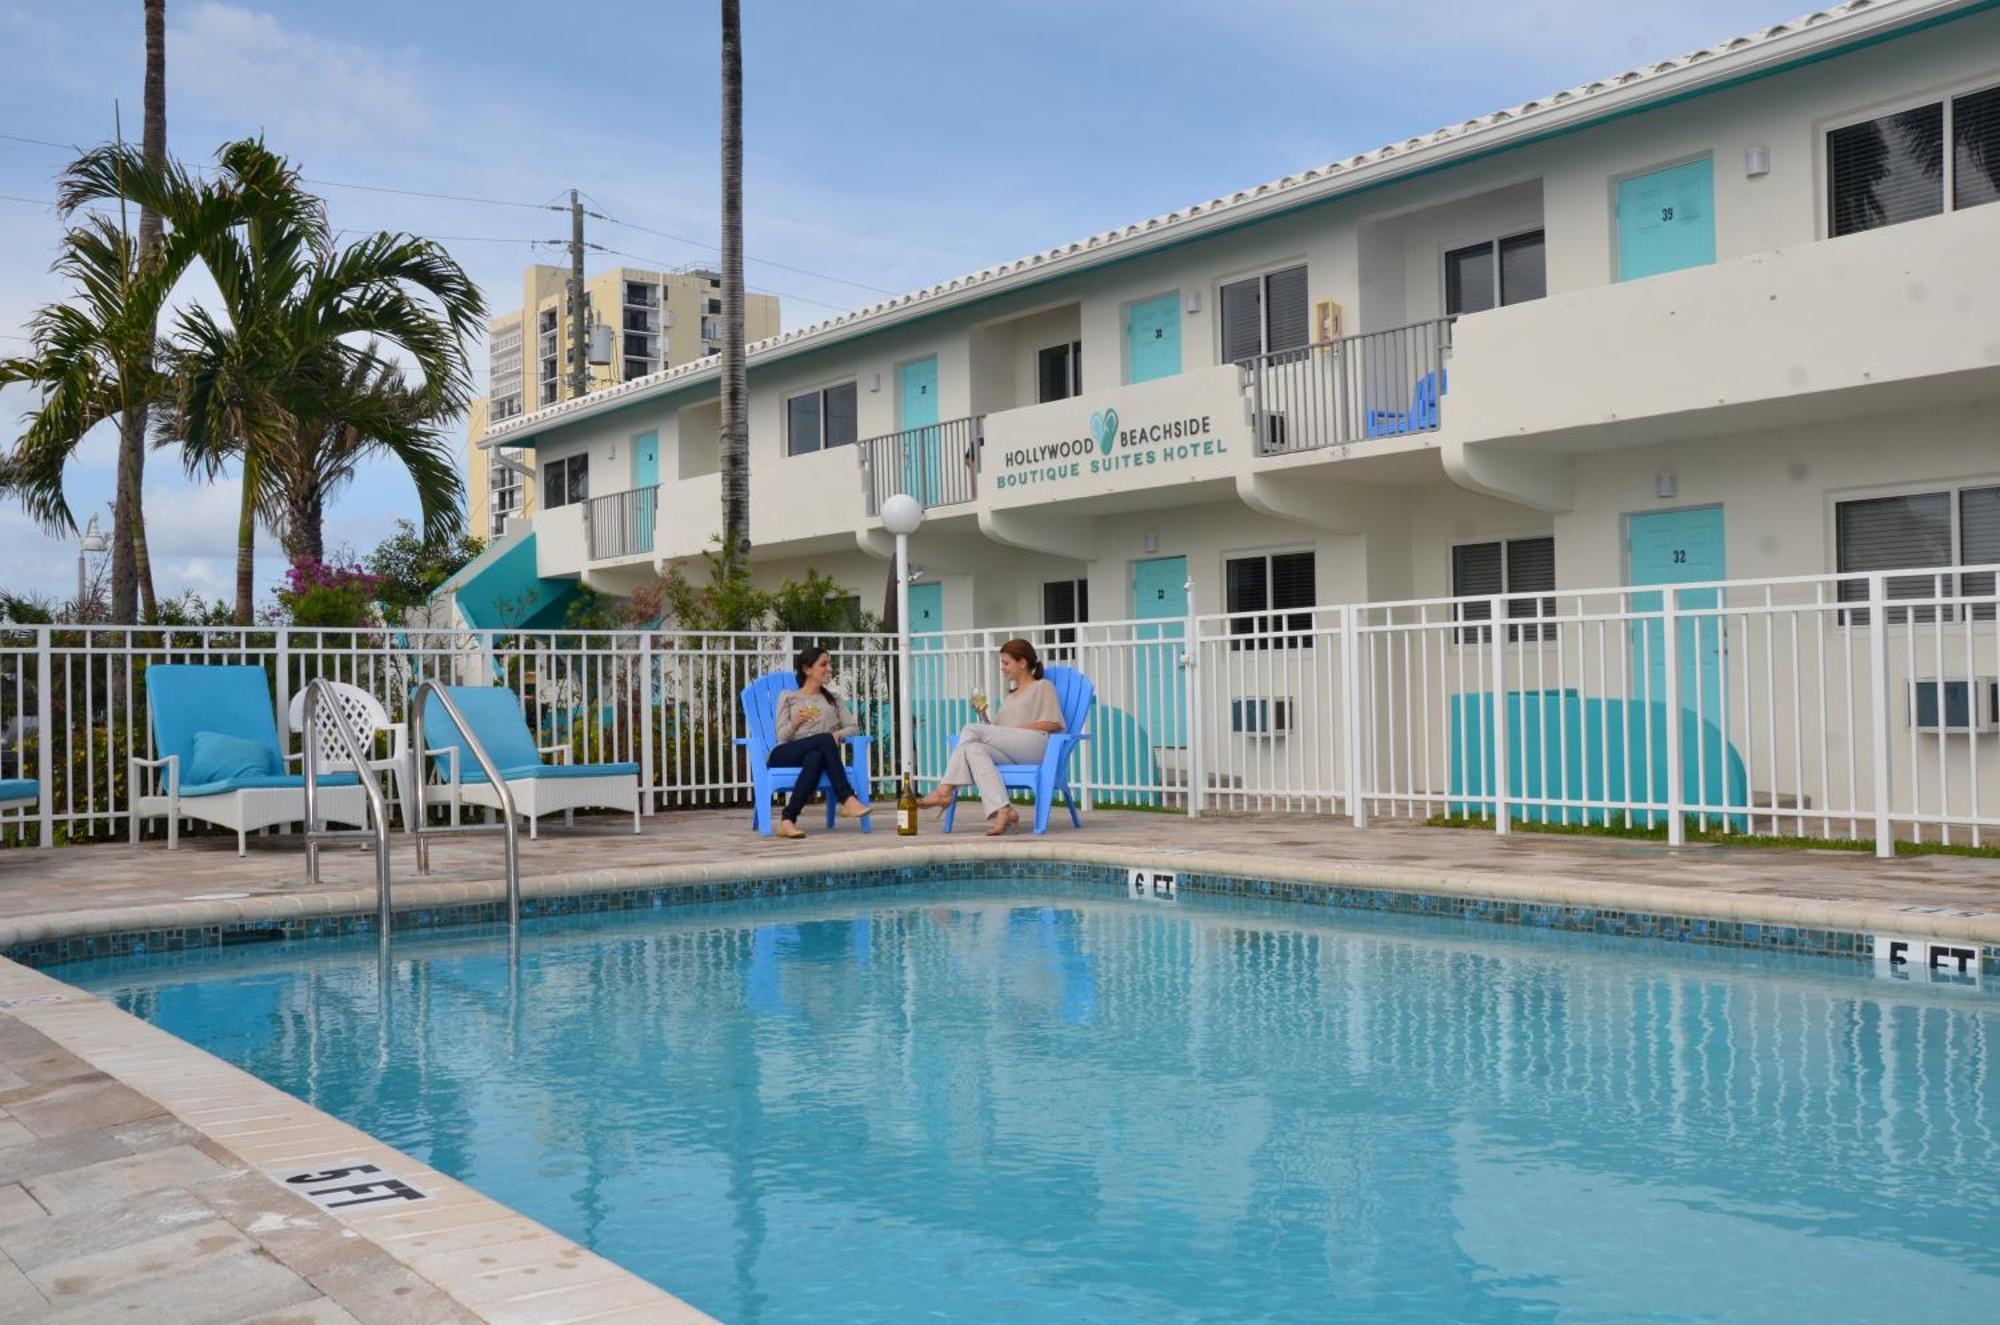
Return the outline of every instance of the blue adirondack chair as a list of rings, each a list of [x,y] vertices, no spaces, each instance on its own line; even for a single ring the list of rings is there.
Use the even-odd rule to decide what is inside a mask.
[[[1068,808],[1073,827],[1081,829],[1081,820],[1070,785],[1070,769],[1074,752],[1087,736],[1085,729],[1094,699],[1094,684],[1081,673],[1068,667],[1054,666],[1045,668],[1045,678],[1055,686],[1066,729],[1050,736],[1042,760],[1036,764],[1001,764],[995,766],[1007,789],[1030,791],[1034,797],[1034,833],[1045,835],[1052,807],[1058,794]],[[951,832],[959,797],[955,796],[945,810],[944,831]],[[951,743],[954,750],[958,742],[955,736]]]
[[[1367,412],[1366,435],[1371,438],[1390,436],[1436,429],[1439,425],[1441,396],[1448,388],[1447,370],[1441,369],[1425,374],[1416,382],[1410,411],[1372,409]]]
[[[775,795],[792,791],[802,771],[795,767],[772,767],[767,763],[770,752],[778,743],[776,731],[777,708],[783,692],[796,686],[795,674],[783,669],[760,677],[740,693],[749,736],[736,739],[736,744],[747,749],[753,786],[753,822],[760,835],[768,837],[773,833],[772,802]],[[868,752],[873,739],[865,733],[846,738],[846,771],[849,782],[864,802],[872,802],[868,770]],[[836,825],[838,807],[830,793],[826,800],[826,819],[829,830]],[[862,833],[872,832],[870,816],[859,819]],[[823,776],[821,786],[825,790],[830,783]]]
[[[35,779],[19,778],[0,778],[0,809],[33,806],[39,802],[39,784]]]

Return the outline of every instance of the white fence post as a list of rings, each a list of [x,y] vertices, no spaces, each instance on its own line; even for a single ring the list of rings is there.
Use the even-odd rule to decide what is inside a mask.
[[[1492,727],[1491,731],[1492,779],[1491,793],[1495,812],[1497,834],[1505,835],[1510,832],[1508,796],[1508,777],[1510,770],[1505,655],[1505,599],[1496,595],[1488,599],[1490,641],[1491,647]]]
[[[290,649],[290,627],[279,627],[275,637],[274,680],[273,685],[277,724],[281,745],[287,745],[291,679],[289,671]]]
[[[1895,851],[1890,812],[1891,783],[1890,736],[1891,730],[1888,677],[1886,576],[1879,571],[1868,576],[1869,609],[1868,616],[1870,673],[1871,733],[1874,810],[1875,854],[1878,858],[1893,858]],[[1943,695],[1939,694],[1940,721],[1943,715]]]
[[[638,712],[635,716],[640,726],[640,750],[642,771],[640,804],[642,814],[649,815],[657,811],[657,796],[655,760],[655,728],[653,698],[654,693],[653,674],[654,667],[653,636],[650,631],[641,634],[637,684],[634,688]]]
[[[56,735],[53,719],[53,675],[51,651],[51,626],[36,627],[37,713],[37,776],[40,788],[39,807],[39,846],[47,848],[54,846],[54,809],[55,793],[53,748]],[[136,788],[128,786],[128,796],[136,792]]]
[[[1191,578],[1184,582],[1186,609],[1184,623],[1184,649],[1179,664],[1186,672],[1187,719],[1189,748],[1188,769],[1188,815],[1198,817],[1205,808],[1206,763],[1199,658],[1200,643],[1193,582]]]
[[[1684,745],[1680,687],[1677,593],[1669,587],[1661,592],[1664,617],[1663,657],[1665,677],[1666,762],[1667,840],[1670,846],[1683,846],[1685,837],[1683,782]]]
[[[1362,787],[1362,738],[1361,725],[1363,712],[1359,628],[1360,605],[1349,603],[1341,608],[1341,640],[1343,759],[1349,814],[1354,828],[1368,827],[1366,800]]]

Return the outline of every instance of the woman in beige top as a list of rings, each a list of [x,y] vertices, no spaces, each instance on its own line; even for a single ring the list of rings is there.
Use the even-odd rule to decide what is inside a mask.
[[[1061,706],[1053,684],[1045,679],[1043,665],[1031,643],[1018,638],[1001,645],[998,664],[1010,692],[996,717],[989,721],[984,708],[977,711],[981,721],[965,727],[943,778],[922,803],[943,808],[965,785],[976,785],[987,813],[989,837],[1005,833],[1020,820],[995,765],[1038,763],[1044,755],[1049,735],[1065,730]]]
[[[775,734],[779,743],[770,750],[767,761],[770,767],[798,767],[800,771],[774,833],[780,839],[799,839],[805,837],[796,820],[824,778],[842,817],[858,818],[871,812],[848,781],[840,742],[862,730],[857,717],[829,687],[832,674],[831,656],[825,649],[810,645],[798,652],[794,665],[797,688],[783,692],[778,703]]]

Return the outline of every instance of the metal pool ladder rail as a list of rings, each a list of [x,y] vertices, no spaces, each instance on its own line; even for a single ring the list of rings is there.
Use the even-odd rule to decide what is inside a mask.
[[[325,678],[315,678],[306,688],[303,707],[303,763],[307,869],[309,882],[316,886],[320,880],[319,846],[323,841],[366,836],[374,837],[375,867],[378,896],[378,919],[383,942],[387,942],[392,922],[388,806],[373,771],[367,767],[369,758]],[[331,732],[354,771],[367,797],[373,828],[358,830],[335,830],[324,828],[317,814],[322,732]]]
[[[425,738],[424,717],[427,697],[434,695],[491,786],[496,789],[500,810],[510,931],[518,932],[521,910],[517,816],[513,795],[484,746],[442,683],[430,678],[420,685],[411,701],[409,750],[411,786],[415,789],[415,810],[408,826],[415,838],[418,874],[429,874],[428,836],[435,833],[492,831],[489,825],[464,824],[435,829],[427,826],[424,804],[424,760],[432,755]]]

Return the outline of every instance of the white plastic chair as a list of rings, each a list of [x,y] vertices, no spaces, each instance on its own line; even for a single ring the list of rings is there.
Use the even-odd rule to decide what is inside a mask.
[[[407,826],[414,811],[411,799],[412,789],[407,786],[406,762],[408,756],[407,731],[404,723],[391,721],[383,704],[367,691],[347,683],[328,680],[327,687],[354,735],[367,747],[373,744],[377,732],[389,732],[392,750],[388,757],[366,761],[364,767],[372,772],[388,771]],[[330,727],[331,715],[323,707],[315,717],[321,726],[319,744],[322,758],[321,773],[352,770],[354,766]],[[305,694],[302,690],[292,698],[288,713],[288,730],[295,734],[303,731]]]

